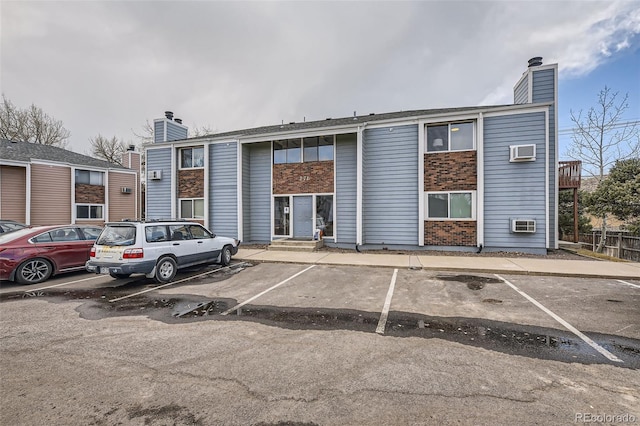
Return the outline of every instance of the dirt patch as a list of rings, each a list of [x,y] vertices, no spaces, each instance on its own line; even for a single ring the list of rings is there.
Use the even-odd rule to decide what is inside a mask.
[[[539,255],[527,253],[515,252],[484,252],[479,253],[473,252],[430,250],[365,250],[360,247],[361,253],[380,254],[398,254],[422,256],[445,256],[468,257],[486,257],[509,258],[528,258],[549,259],[572,260],[594,260],[594,259],[579,255],[573,252],[561,249],[557,250],[548,250],[546,255]],[[323,246],[316,251],[323,252],[350,253],[357,251],[354,249],[348,249]]]
[[[482,290],[485,286],[487,284],[501,283],[501,281],[495,278],[472,275],[440,275],[435,278],[444,281],[449,281],[460,282],[466,284],[468,289],[475,291]]]

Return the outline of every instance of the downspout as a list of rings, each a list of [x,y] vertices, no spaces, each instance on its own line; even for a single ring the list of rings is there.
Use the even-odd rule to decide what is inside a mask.
[[[478,253],[482,250],[484,243],[484,138],[484,117],[482,111],[478,115],[476,130],[477,131],[476,140],[477,169],[476,173],[477,177],[476,200],[476,216],[477,238]]]
[[[31,164],[27,164],[26,169],[26,183],[25,202],[26,206],[25,207],[25,224],[31,225]]]
[[[363,126],[358,126],[357,137],[357,148],[356,146],[357,154],[356,177],[356,191],[357,189],[356,198],[356,250],[358,245],[362,245],[363,241],[363,162],[363,133],[365,128],[368,123],[363,123]]]

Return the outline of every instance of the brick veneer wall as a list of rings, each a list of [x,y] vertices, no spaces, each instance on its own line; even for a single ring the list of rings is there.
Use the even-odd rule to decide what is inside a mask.
[[[178,198],[204,198],[204,169],[196,169],[192,170],[178,170],[178,184],[177,188],[178,194]]]
[[[334,161],[321,161],[319,162],[314,162],[282,164],[273,164],[273,193],[276,194],[334,193]]]
[[[468,190],[476,190],[477,186],[477,156],[476,151],[462,151],[456,152],[433,153],[424,155],[424,191],[445,191]]]
[[[76,183],[75,188],[75,202],[81,204],[105,204],[105,187],[101,185],[96,185],[84,184]]]
[[[449,152],[425,154],[424,159],[425,176],[424,181],[425,191],[452,191],[477,190],[477,151],[461,151],[459,152]],[[477,246],[477,221],[433,221],[425,221],[425,245],[444,246]]]
[[[477,242],[476,229],[476,221],[425,221],[425,245],[442,246],[476,246]]]

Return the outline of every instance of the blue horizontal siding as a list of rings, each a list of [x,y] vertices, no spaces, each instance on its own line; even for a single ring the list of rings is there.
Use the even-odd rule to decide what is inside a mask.
[[[238,237],[238,232],[237,197],[238,193],[237,182],[237,143],[224,143],[222,144],[213,144],[209,146],[210,151],[209,160],[209,210],[210,214],[209,219],[211,229],[218,234],[230,237]]]
[[[244,214],[250,216],[250,241],[257,242],[266,242],[271,240],[271,147],[271,143],[265,142],[266,143],[251,144],[249,151],[249,165],[250,173],[249,177],[250,185],[250,202],[248,212],[245,210]]]
[[[363,151],[363,232],[365,244],[406,245],[418,245],[418,125],[409,125],[396,127],[369,129],[364,132]]]
[[[171,148],[167,147],[166,149],[155,149],[146,151],[146,164],[147,172],[157,170],[161,171],[162,175],[162,179],[158,180],[153,180],[149,179],[148,172],[146,179],[146,206],[147,204],[146,218],[172,218],[171,207],[171,170]]]
[[[485,246],[489,248],[532,249],[546,249],[545,228],[546,205],[545,199],[545,113],[527,113],[484,118],[484,222]],[[536,162],[509,163],[510,156],[509,145],[536,144]],[[518,234],[510,232],[510,222],[512,218],[536,219],[537,232],[533,234]]]
[[[357,236],[356,227],[357,203],[357,134],[349,135],[338,135],[336,142],[336,225],[338,243],[348,243],[355,244]]]

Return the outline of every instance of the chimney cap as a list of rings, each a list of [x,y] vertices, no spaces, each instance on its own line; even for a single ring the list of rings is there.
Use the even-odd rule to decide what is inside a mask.
[[[178,118],[176,118],[173,120],[179,124],[182,124],[182,119]]]
[[[541,66],[542,64],[542,59],[544,58],[537,56],[539,57],[534,57],[528,60],[528,67]]]
[[[127,151],[135,151],[135,145],[129,145],[127,149]]]
[[[165,111],[165,117],[170,120],[174,119],[173,118],[173,112],[171,111]]]

